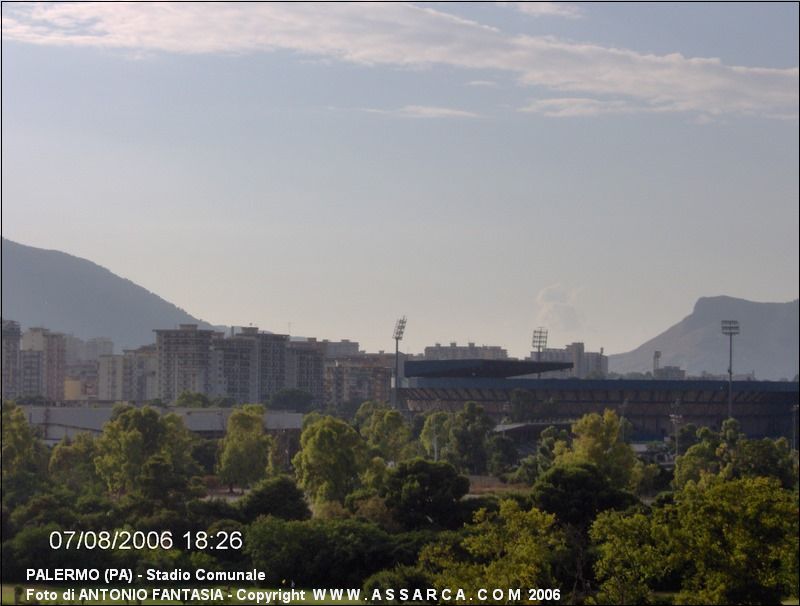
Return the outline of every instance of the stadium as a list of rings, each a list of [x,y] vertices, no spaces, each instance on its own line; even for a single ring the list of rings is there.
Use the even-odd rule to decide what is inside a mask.
[[[457,411],[468,401],[475,401],[497,420],[507,417],[511,411],[512,393],[522,389],[534,408],[536,419],[532,422],[507,425],[510,431],[523,431],[539,426],[568,424],[589,413],[613,409],[632,423],[635,440],[659,440],[675,432],[675,423],[719,428],[728,415],[728,382],[716,380],[650,380],[547,378],[547,373],[571,367],[570,363],[504,360],[443,360],[439,361],[407,361],[398,385],[399,400],[409,412],[426,412],[432,410]],[[732,414],[748,437],[785,437],[796,443],[798,383],[781,381],[733,381],[732,386]]]

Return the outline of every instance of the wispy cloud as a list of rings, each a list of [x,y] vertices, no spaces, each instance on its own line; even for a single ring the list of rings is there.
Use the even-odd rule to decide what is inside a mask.
[[[512,5],[521,12],[536,17],[548,17],[579,18],[583,16],[581,9],[578,5],[572,3],[562,2],[514,2],[505,4]]]
[[[555,98],[535,100],[528,105],[520,109],[520,111],[541,114],[548,117],[564,118],[569,117],[588,117],[606,114],[634,113],[643,109],[621,100],[608,101],[586,98],[567,97],[569,98]]]
[[[513,74],[520,86],[538,87],[559,96],[559,105],[552,100],[534,102],[525,110],[553,117],[600,115],[625,111],[650,112],[689,112],[707,115],[744,114],[771,117],[796,117],[798,102],[798,69],[746,67],[725,65],[717,58],[690,58],[679,54],[657,55],[548,37],[511,34],[425,6],[407,4],[221,3],[118,4],[114,3],[39,3],[4,5],[3,32],[5,40],[48,45],[71,45],[125,50],[134,54],[161,52],[238,54],[288,50],[308,58],[335,60],[371,66],[430,67],[439,65],[468,70],[495,71]],[[532,8],[524,10],[566,10],[567,5],[554,3],[556,8]]]
[[[397,109],[384,109],[366,108],[368,112],[412,118],[477,118],[478,114],[468,111],[451,108],[435,106],[408,105]]]
[[[480,87],[496,87],[497,83],[495,81],[487,80],[473,80],[466,82],[467,86]]]

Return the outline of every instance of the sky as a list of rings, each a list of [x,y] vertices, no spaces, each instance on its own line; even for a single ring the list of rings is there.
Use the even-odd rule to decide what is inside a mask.
[[[582,340],[592,351],[627,352],[691,313],[697,298],[722,294],[760,301],[789,301],[798,297],[798,3],[606,4],[282,4],[6,3],[2,7],[2,233],[13,241],[88,258],[214,324],[245,325],[317,338],[357,340],[368,351],[393,350],[392,331],[397,317],[409,317],[402,349],[414,353],[438,341],[500,345],[516,356],[527,355],[534,327],[547,327],[552,348]]]

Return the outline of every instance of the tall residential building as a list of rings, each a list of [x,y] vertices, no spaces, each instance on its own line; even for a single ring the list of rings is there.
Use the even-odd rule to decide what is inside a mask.
[[[546,373],[550,377],[562,377],[585,378],[590,376],[605,377],[608,373],[608,359],[601,347],[600,352],[586,352],[583,342],[575,342],[561,349],[549,348],[539,352],[532,352],[528,360],[548,362],[568,362],[574,364],[571,369]]]
[[[65,370],[65,390],[64,399],[68,401],[73,400],[92,400],[97,399],[98,387],[98,362],[90,360],[84,360],[71,364],[67,364]]]
[[[97,396],[99,400],[120,401],[146,401],[156,399],[158,395],[157,383],[158,359],[155,345],[150,345],[133,350],[125,350],[122,355],[100,355],[98,363],[98,381]]]
[[[37,396],[44,397],[45,390],[44,387],[44,355],[43,351],[29,350],[20,350],[20,375],[17,395],[20,397],[26,397]]]
[[[481,359],[488,360],[508,359],[507,349],[497,346],[489,346],[485,345],[477,346],[472,341],[465,346],[459,346],[456,342],[452,342],[447,346],[443,346],[437,342],[434,346],[427,346],[424,351],[424,360],[431,360]]]
[[[359,343],[345,339],[340,341],[332,341],[324,340],[321,342],[325,344],[325,358],[330,359],[357,356],[360,354]]]
[[[258,333],[257,337],[258,347],[258,402],[267,403],[274,394],[288,386],[288,355],[287,348],[289,341],[289,335],[266,333]]]
[[[214,378],[210,395],[217,397],[225,397],[232,398],[237,404],[258,402],[259,394],[258,342],[257,337],[258,329],[245,328],[240,335],[232,335],[228,338],[218,334],[212,341],[212,364],[214,368]]]
[[[101,355],[112,355],[114,352],[114,345],[112,340],[106,337],[94,337],[85,341],[83,351],[83,360],[90,361],[97,361]]]
[[[158,397],[165,403],[173,402],[184,391],[210,394],[213,380],[213,372],[211,360],[211,344],[217,332],[198,329],[197,324],[181,324],[178,329],[156,329],[157,373]]]
[[[355,402],[360,403],[370,400],[389,402],[391,394],[391,382],[394,369],[394,354],[360,354],[362,355],[325,360],[325,398],[327,406],[337,409],[346,404]]]
[[[65,336],[66,363],[68,367],[86,362],[96,362],[101,355],[112,355],[114,347],[112,340],[106,337],[97,337],[84,340],[70,334]]]
[[[21,380],[20,369],[20,350],[21,332],[19,323],[11,320],[2,320],[2,399],[12,399],[19,395],[20,384]]]
[[[289,336],[270,333],[259,332],[258,327],[243,327],[226,338],[219,334],[212,342],[212,362],[215,369],[211,395],[231,398],[238,403],[268,403],[274,394],[286,387],[286,346]]]
[[[66,357],[66,340],[63,334],[49,331],[48,329],[39,327],[30,329],[22,335],[21,344],[21,350],[25,352],[38,352],[40,356],[32,355],[24,356],[23,380],[25,393],[19,395],[40,395],[53,402],[63,401],[64,397],[64,388]],[[37,381],[32,375],[37,365],[40,376]]]
[[[299,389],[310,393],[313,397],[313,406],[322,406],[325,398],[324,377],[325,344],[312,338],[304,341],[289,341],[286,350],[287,357],[286,362],[286,387]]]

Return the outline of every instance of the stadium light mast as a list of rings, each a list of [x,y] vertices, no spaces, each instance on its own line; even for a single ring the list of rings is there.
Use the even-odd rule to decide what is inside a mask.
[[[732,380],[733,340],[733,336],[740,333],[739,321],[735,320],[721,320],[721,330],[723,335],[729,336],[729,363],[728,370],[729,378],[728,401],[728,418],[733,419],[732,410]]]
[[[543,327],[538,327],[533,331],[532,340],[532,348],[537,352],[536,361],[539,362],[541,357],[542,350],[545,349],[547,344],[548,330]],[[541,377],[541,373],[537,373],[537,378]]]
[[[540,361],[540,355],[542,350],[546,348],[548,334],[548,330],[543,327],[538,327],[533,331],[532,342],[532,347],[537,353],[537,361]]]
[[[399,373],[399,343],[403,338],[407,320],[405,315],[397,320],[392,338],[396,341],[395,362],[395,387],[392,393],[393,399],[393,405],[396,409],[398,407]]]

